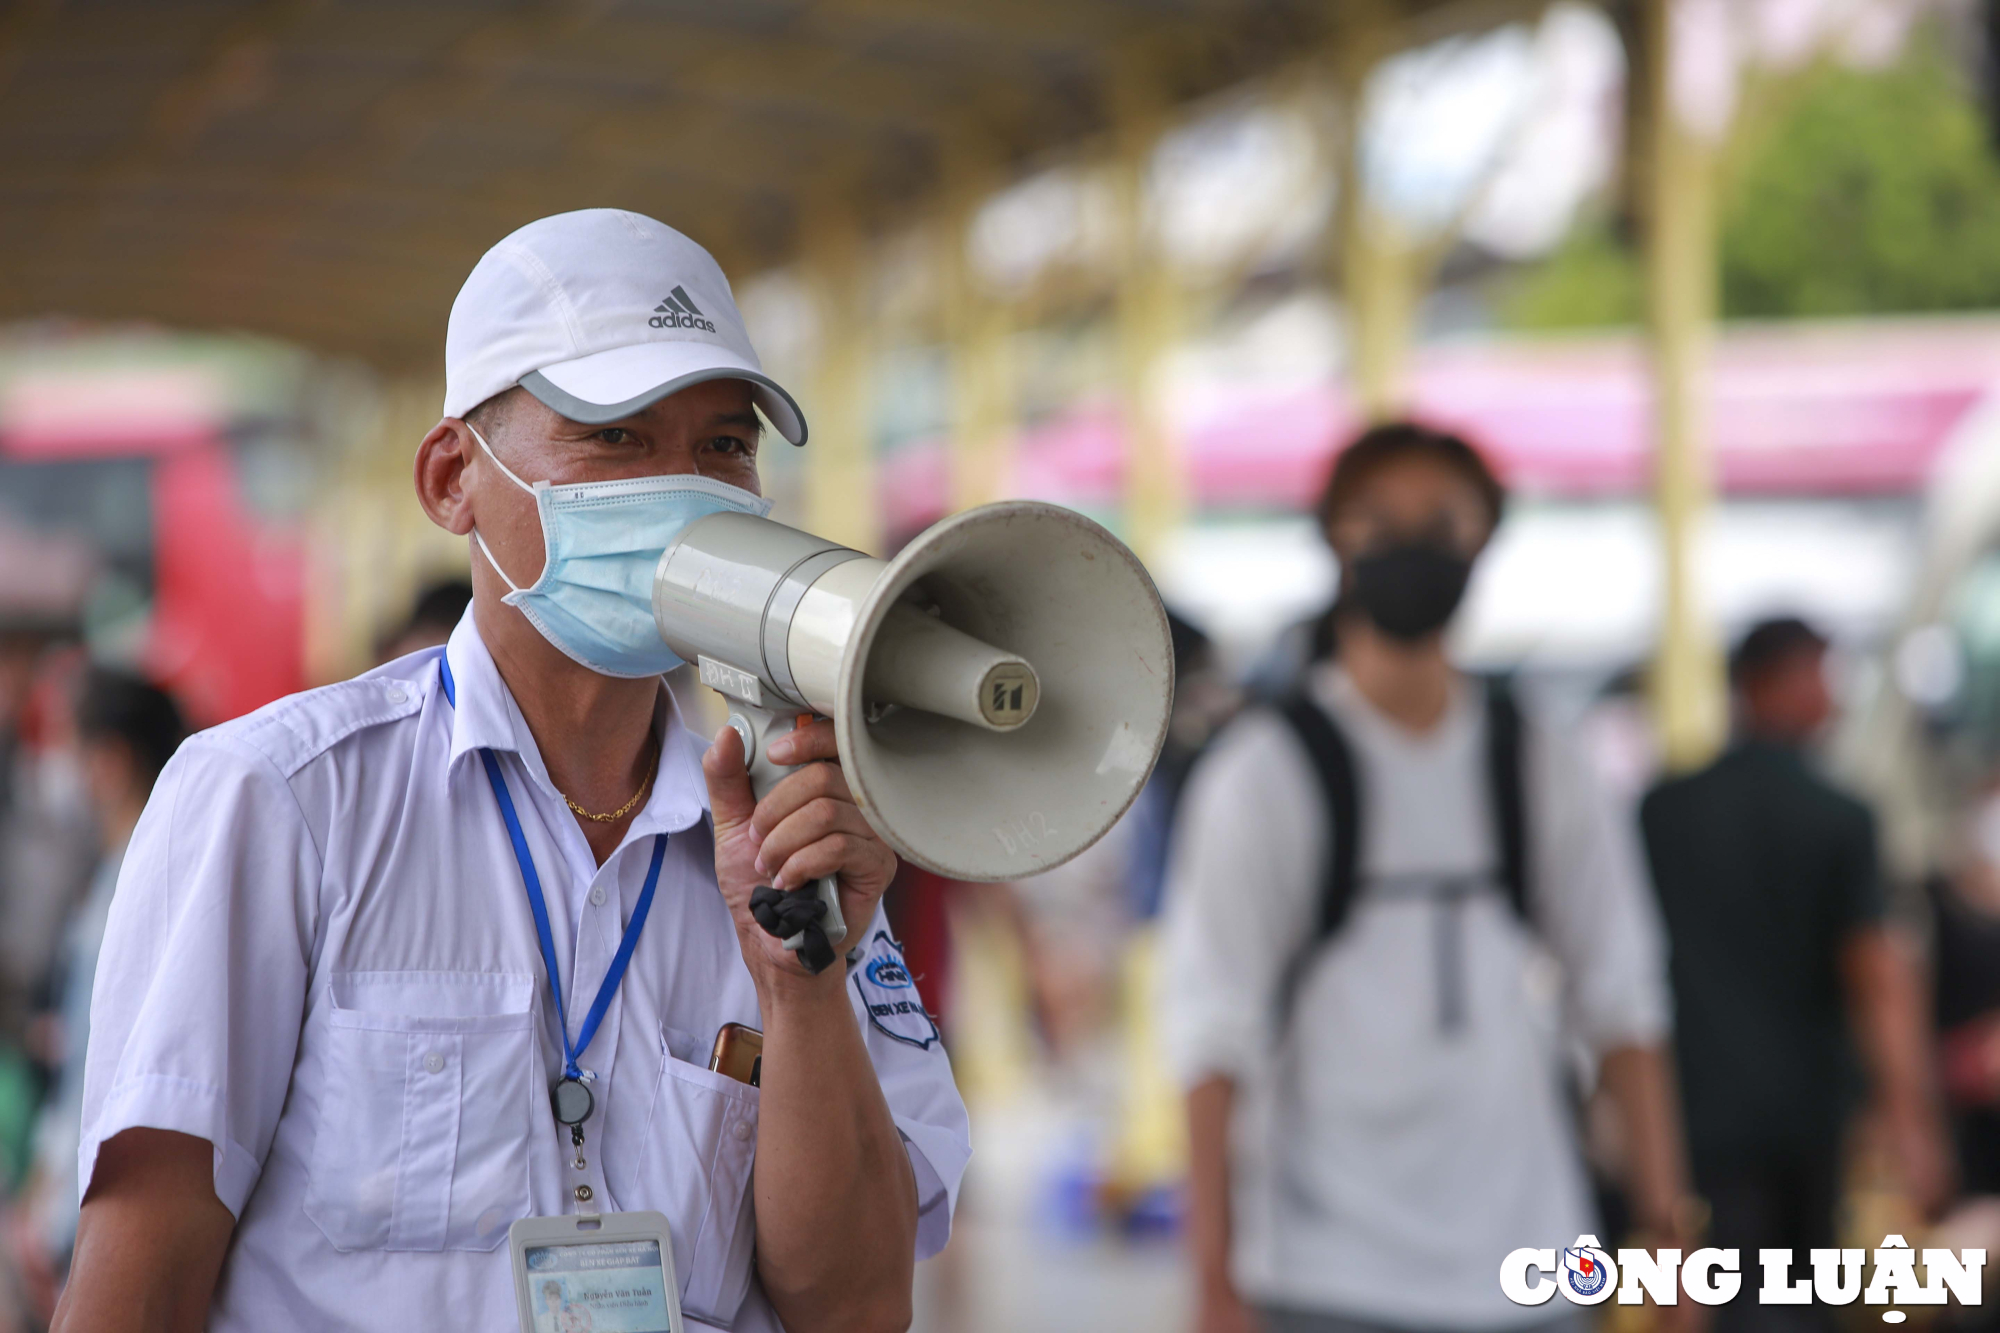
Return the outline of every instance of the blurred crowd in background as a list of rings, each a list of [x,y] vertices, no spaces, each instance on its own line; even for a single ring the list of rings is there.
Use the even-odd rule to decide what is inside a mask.
[[[824,528],[864,493],[873,531],[828,533],[884,553],[965,501],[1019,494],[1074,505],[1132,540],[1172,609],[1178,692],[1160,768],[1123,823],[1069,866],[1019,885],[960,885],[905,867],[887,904],[973,1112],[975,1156],[953,1245],[919,1272],[919,1326],[928,1330],[1180,1328],[1201,1317],[1187,1251],[1187,1092],[1164,1053],[1161,930],[1184,791],[1232,719],[1281,699],[1330,652],[1342,572],[1314,506],[1339,450],[1370,420],[1403,415],[1465,438],[1510,492],[1448,641],[1456,663],[1507,680],[1529,716],[1574,742],[1631,847],[1669,942],[1681,1114],[1705,1208],[1799,1212],[1774,1230],[1872,1247],[1885,1236],[2000,1252],[2000,54],[1993,7],[1964,0],[1691,0],[1670,9],[1695,51],[1675,85],[1707,127],[1716,331],[1701,346],[1702,467],[1687,494],[1655,482],[1654,397],[1642,321],[1660,318],[1634,187],[1630,6],[1555,2],[1396,50],[1358,86],[1348,158],[1326,158],[1314,89],[1277,80],[1200,103],[1148,148],[1141,191],[1149,235],[1184,283],[1180,312],[1158,334],[1145,459],[1170,459],[1173,484],[1154,488],[1119,402],[1133,300],[1077,276],[1119,267],[1116,174],[1058,155],[995,185],[966,216],[963,261],[1002,318],[941,339],[896,319],[925,266],[907,247],[880,265],[868,358],[830,361],[802,272],[731,273],[766,365],[824,387],[828,367],[868,382],[864,462],[835,476],[767,447],[763,473],[782,520]],[[46,1321],[75,1237],[78,1089],[94,958],[124,842],[159,768],[183,734],[444,639],[468,603],[463,545],[422,527],[407,468],[436,403],[432,384],[266,337],[51,317],[0,332],[0,1183],[6,1190],[0,1333]],[[1575,1133],[1611,1248],[1636,1236],[1630,1139],[1587,1054],[1578,1056]],[[1414,273],[1400,299],[1327,273],[1325,234],[1340,225],[1375,238],[1349,261]],[[718,725],[716,697],[679,673],[669,681],[693,722]],[[1605,1305],[1605,1322],[1638,1329],[1651,1312]],[[1813,847],[1810,874],[1771,849]],[[1722,1170],[1747,1153],[1770,1172]],[[1984,1312],[1917,1311],[1965,1324]]]

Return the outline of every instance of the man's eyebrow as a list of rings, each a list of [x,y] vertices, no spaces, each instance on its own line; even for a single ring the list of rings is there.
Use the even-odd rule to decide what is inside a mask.
[[[744,427],[761,436],[763,425],[761,418],[754,412],[729,412],[717,414],[711,418],[711,425],[730,425]]]

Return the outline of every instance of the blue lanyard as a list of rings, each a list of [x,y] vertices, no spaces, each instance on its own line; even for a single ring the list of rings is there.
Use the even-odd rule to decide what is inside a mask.
[[[656,835],[646,879],[632,916],[574,1043],[570,1039],[565,1000],[544,894],[510,793],[492,749],[481,747],[480,756],[503,817],[527,893],[550,986],[556,1000],[564,1050],[564,1078],[580,1080],[579,1058],[591,1043],[622,980],[652,904],[669,836],[666,832]],[[446,699],[455,709],[455,683],[446,656],[440,655],[441,677]]]

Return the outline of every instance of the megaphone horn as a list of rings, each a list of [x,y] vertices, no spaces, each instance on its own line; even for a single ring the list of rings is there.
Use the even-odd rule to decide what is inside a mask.
[[[888,563],[769,520],[730,511],[690,524],[658,564],[652,601],[662,639],[732,702],[731,724],[743,733],[758,796],[784,774],[763,757],[764,746],[805,711],[833,718],[846,780],[870,824],[904,858],[948,878],[970,881],[1014,880],[1051,869],[1090,847],[1124,813],[1145,783],[1164,741],[1173,691],[1173,663],[1166,615],[1151,581],[1133,553],[1101,527],[1073,510],[1014,500],[965,511],[926,530]]]

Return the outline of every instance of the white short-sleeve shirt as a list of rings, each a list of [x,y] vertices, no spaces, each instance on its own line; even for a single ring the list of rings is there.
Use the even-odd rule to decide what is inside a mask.
[[[1223,1075],[1238,1085],[1232,1136],[1233,1276],[1258,1302],[1410,1327],[1492,1329],[1546,1321],[1549,1311],[1508,1303],[1496,1279],[1502,1257],[1517,1247],[1567,1246],[1595,1226],[1562,1072],[1565,1033],[1602,1050],[1661,1041],[1669,1026],[1662,941],[1633,840],[1569,740],[1532,714],[1523,730],[1523,789],[1528,822],[1532,925],[1518,918],[1501,893],[1486,764],[1485,691],[1466,680],[1433,731],[1414,736],[1377,711],[1339,668],[1319,667],[1309,678],[1311,699],[1338,721],[1354,755],[1364,823],[1356,898],[1340,931],[1310,954],[1282,1032],[1278,1014],[1281,979],[1311,934],[1330,839],[1323,792],[1304,747],[1275,713],[1253,712],[1231,726],[1196,771],[1181,805],[1165,911],[1161,1029],[1169,1060],[1186,1085]],[[1461,900],[1436,894],[1452,883],[1480,886]]]
[[[755,1278],[752,1198],[759,1092],[705,1068],[717,1029],[731,1021],[762,1027],[756,995],[716,881],[699,746],[661,690],[662,753],[655,787],[621,844],[599,868],[467,613],[448,645],[457,703],[445,698],[437,649],[405,657],[357,679],[298,695],[190,739],[164,771],[127,851],[96,976],[79,1172],[86,1190],[101,1143],[130,1127],[178,1130],[214,1144],[214,1188],[238,1220],[210,1318],[213,1330],[378,1328],[386,1310],[407,1327],[503,1329],[516,1323],[506,1232],[516,1218],[576,1211],[579,1184],[601,1211],[657,1209],[670,1220],[685,1312],[697,1323],[763,1331],[780,1327]],[[887,987],[907,983],[880,913],[868,929],[869,963],[849,974],[850,1001],[919,1183],[919,1259],[943,1247],[968,1150],[967,1118],[934,1026]],[[657,834],[669,838],[654,903],[627,972],[580,1064],[595,1077],[582,1171],[548,1098],[561,1061],[556,1015],[521,874],[479,756],[482,747],[498,756],[544,888],[573,1034],[596,994],[641,891]]]

